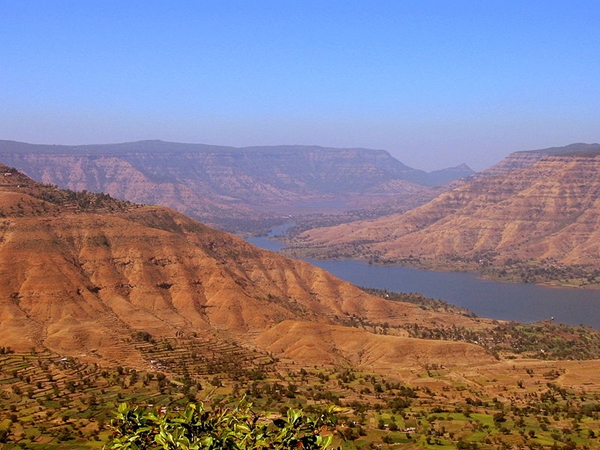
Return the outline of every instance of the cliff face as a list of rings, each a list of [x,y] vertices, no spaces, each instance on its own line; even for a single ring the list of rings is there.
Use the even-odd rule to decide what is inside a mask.
[[[493,176],[509,175],[515,170],[527,168],[531,166],[543,158],[549,156],[585,154],[589,156],[600,150],[600,144],[594,144],[576,143],[562,147],[554,147],[538,150],[522,151],[514,152],[495,165],[474,175],[475,179],[484,177]]]
[[[286,354],[301,351],[303,360],[315,363],[350,361],[356,346],[370,353],[383,344],[405,348],[417,343],[401,336],[385,337],[357,329],[351,331],[353,350],[346,348],[349,343],[338,339],[343,324],[354,318],[377,324],[427,323],[431,321],[468,324],[475,323],[469,318],[421,310],[415,306],[373,297],[313,266],[258,249],[231,235],[217,231],[166,208],[142,206],[118,201],[104,194],[75,193],[36,183],[19,173],[0,166],[0,344],[22,350],[44,347],[65,355],[84,355],[118,363],[140,361],[141,355],[129,342],[133,333],[141,331],[156,337],[172,337],[180,333],[193,333],[215,341],[224,339],[260,351],[276,348]],[[447,343],[449,349],[468,352],[475,358],[488,358],[482,350],[465,344]],[[301,345],[296,340],[300,322],[305,324]],[[319,340],[323,333],[331,335],[330,341]]]
[[[98,192],[106,192],[115,197],[137,202],[169,206],[196,218],[212,221],[221,218],[261,217],[267,212],[273,214],[293,214],[306,212],[320,203],[343,209],[362,207],[391,198],[412,196],[416,191],[428,191],[428,185],[473,173],[468,167],[460,167],[447,171],[439,171],[430,175],[404,165],[382,150],[354,149],[339,149],[303,146],[258,147],[238,148],[146,141],[123,144],[88,146],[49,146],[0,141],[0,160],[23,171],[33,178],[65,188]]]
[[[600,202],[600,157],[594,152],[549,156],[524,152],[512,156],[503,163],[450,192],[446,192],[427,204],[400,215],[394,215],[367,222],[357,222],[337,227],[311,230],[300,237],[297,245],[325,249],[331,257],[337,252],[394,261],[412,259],[438,264],[442,260],[448,267],[465,262],[488,264],[501,266],[508,260],[547,260],[566,265],[586,265],[600,270],[599,250]]]

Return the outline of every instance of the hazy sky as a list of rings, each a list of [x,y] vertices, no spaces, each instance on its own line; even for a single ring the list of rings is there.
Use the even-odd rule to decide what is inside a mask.
[[[600,141],[600,0],[516,0],[442,0],[338,1],[276,0],[204,1],[0,0],[0,138],[36,143],[67,144],[106,143],[151,139],[236,146],[288,144],[382,148],[412,167],[429,170],[465,163],[482,170],[513,151]]]

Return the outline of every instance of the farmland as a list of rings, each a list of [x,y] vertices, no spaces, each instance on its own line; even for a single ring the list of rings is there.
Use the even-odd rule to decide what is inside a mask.
[[[600,392],[595,361],[543,361],[516,356],[485,367],[454,368],[450,365],[426,365],[419,369],[396,370],[385,375],[356,370],[351,367],[321,366],[303,367],[290,360],[281,360],[271,355],[252,352],[235,345],[220,344],[217,348],[193,336],[156,340],[150,336],[136,334],[129,344],[139,346],[148,357],[148,366],[144,368],[107,367],[50,353],[14,353],[8,348],[0,349],[0,383],[2,410],[0,414],[0,438],[5,448],[99,448],[111,438],[110,424],[118,405],[124,402],[139,408],[164,408],[174,411],[184,408],[188,402],[201,401],[208,405],[232,405],[244,397],[251,402],[255,411],[267,416],[282,414],[289,407],[300,408],[309,414],[318,414],[332,404],[338,407],[334,444],[346,449],[367,448],[393,448],[401,444],[405,448],[593,448],[600,433]]]

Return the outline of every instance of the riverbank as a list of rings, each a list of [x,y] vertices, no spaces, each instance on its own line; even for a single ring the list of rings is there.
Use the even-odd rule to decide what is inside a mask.
[[[379,258],[356,258],[352,252],[345,254],[329,251],[325,248],[309,248],[287,247],[285,238],[280,241],[279,251],[284,255],[296,259],[327,260],[351,260],[362,261],[370,265],[386,267],[395,266],[431,271],[467,273],[472,274],[484,280],[508,283],[534,284],[549,287],[576,289],[600,289],[600,271],[588,266],[574,265],[568,266],[558,264],[552,261],[542,261],[532,260],[526,261],[510,260],[501,264],[495,264],[488,260],[469,261],[457,256],[444,258],[428,259],[413,257],[394,260],[386,260]]]
[[[573,325],[585,324],[600,330],[600,294],[596,286],[578,286],[544,283],[527,283],[511,281],[506,279],[494,280],[488,273],[461,271],[440,270],[441,266],[436,266],[436,270],[362,261],[345,259],[328,260],[305,258],[298,258],[306,261],[358,286],[399,292],[418,293],[430,298],[443,300],[456,306],[468,309],[481,317],[528,323],[537,322],[553,318],[557,322]],[[271,237],[249,238],[250,243],[272,251],[280,251],[285,245]],[[284,234],[278,229],[277,235]]]

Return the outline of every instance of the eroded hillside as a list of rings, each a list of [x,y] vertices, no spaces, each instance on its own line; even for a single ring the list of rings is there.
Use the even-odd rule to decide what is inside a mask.
[[[0,322],[3,331],[1,343],[21,350],[46,348],[62,354],[77,355],[115,363],[146,364],[140,351],[128,343],[136,333],[146,333],[157,338],[192,335],[211,340],[228,340],[250,349],[280,353],[308,363],[333,363],[372,364],[379,360],[392,365],[396,354],[417,350],[433,362],[443,359],[448,354],[462,355],[463,362],[490,361],[492,356],[479,346],[458,342],[430,342],[409,338],[402,325],[435,323],[481,328],[492,327],[492,322],[461,315],[422,309],[415,305],[374,297],[308,264],[255,248],[239,238],[210,228],[169,209],[120,202],[104,194],[76,193],[37,183],[3,166],[0,187]],[[380,331],[385,322],[386,335]]]
[[[327,148],[314,146],[286,146],[238,148],[150,141],[105,145],[71,146],[36,145],[0,140],[0,161],[17,168],[37,180],[78,191],[106,192],[114,197],[140,203],[167,206],[207,223],[218,224],[222,229],[237,230],[284,220],[290,215],[339,213],[350,210],[378,207],[387,209],[402,210],[424,203],[435,195],[431,188],[471,174],[472,170],[464,165],[449,169],[428,173],[408,167],[383,150]]]
[[[475,176],[472,181],[443,194],[427,204],[402,214],[393,215],[369,221],[361,221],[333,227],[314,229],[300,235],[293,244],[293,251],[328,257],[361,257],[384,263],[400,263],[428,267],[447,267],[471,270],[492,271],[499,276],[518,276],[527,281],[566,280],[576,279],[578,283],[595,283],[600,272],[599,248],[600,204],[600,156],[593,150],[560,155],[516,154],[487,174]],[[508,169],[516,159],[520,160],[520,168]]]
[[[374,290],[369,294],[310,265],[258,249],[229,234],[219,232],[169,209],[122,202],[104,194],[68,191],[35,182],[15,170],[0,165],[0,380],[4,408],[0,412],[0,446],[30,448],[96,448],[115,436],[110,424],[119,403],[128,402],[135,409],[160,414],[182,411],[189,402],[233,406],[242,397],[253,403],[253,410],[277,419],[287,407],[304,408],[308,414],[321,414],[330,403],[339,411],[334,443],[348,449],[390,446],[464,448],[468,444],[484,449],[525,447],[548,448],[555,442],[592,448],[597,439],[598,362],[600,333],[585,327],[570,327],[550,322],[526,325],[485,320],[440,301]]]

